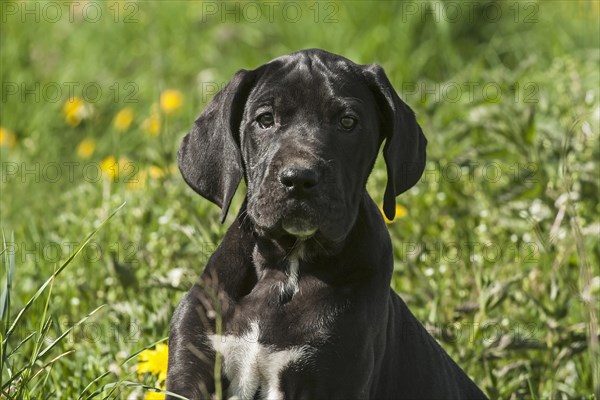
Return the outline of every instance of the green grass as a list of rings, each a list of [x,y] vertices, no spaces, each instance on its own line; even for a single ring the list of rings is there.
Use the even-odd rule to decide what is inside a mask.
[[[142,398],[144,385],[156,386],[156,377],[136,375],[136,353],[165,338],[173,309],[200,272],[234,216],[220,226],[218,209],[188,189],[175,167],[178,143],[216,88],[224,84],[239,68],[253,68],[275,57],[301,48],[318,47],[347,56],[358,63],[381,63],[401,96],[416,112],[429,141],[427,172],[415,188],[398,198],[408,215],[389,225],[396,257],[393,287],[454,358],[492,398],[599,398],[598,299],[600,292],[600,207],[598,202],[600,107],[600,7],[593,1],[499,2],[502,16],[496,19],[488,2],[454,3],[474,17],[423,17],[409,8],[443,7],[437,2],[345,2],[297,3],[303,14],[295,23],[277,7],[271,23],[265,14],[255,23],[246,3],[228,3],[238,14],[206,16],[202,11],[216,2],[99,3],[102,14],[96,23],[81,17],[83,11],[75,6],[73,22],[62,4],[63,17],[52,23],[51,3],[11,3],[18,11],[1,4],[0,46],[2,90],[1,127],[14,133],[15,145],[1,147],[0,222],[6,245],[1,257],[2,396],[9,398]],[[185,95],[182,108],[162,118],[159,136],[148,135],[142,126],[165,89],[177,89]],[[94,97],[93,87],[100,87],[103,93],[87,105],[94,112],[74,128],[65,121],[63,108],[71,81],[77,97]],[[115,181],[97,175],[99,163],[109,156],[130,160]],[[379,159],[367,186],[375,201],[381,202],[386,177]],[[118,132],[113,125],[114,115],[127,106],[135,116],[127,132]],[[78,158],[77,147],[83,139],[95,140],[95,151],[89,159]],[[69,256],[125,201],[125,205],[96,233],[74,259]],[[39,23],[32,14],[21,15],[24,6],[39,7]],[[164,175],[150,174],[149,167],[160,167]],[[239,190],[233,208],[239,206],[243,193]],[[139,179],[137,188],[125,181]],[[324,22],[333,11],[334,21]]]

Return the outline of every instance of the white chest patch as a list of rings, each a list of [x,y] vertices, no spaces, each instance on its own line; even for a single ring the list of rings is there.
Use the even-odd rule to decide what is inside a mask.
[[[288,268],[286,272],[287,277],[286,281],[280,284],[280,291],[283,296],[287,292],[290,296],[290,297],[296,294],[299,290],[298,280],[299,276],[299,261],[298,257],[291,257],[290,259]]]
[[[208,335],[213,348],[223,356],[224,371],[231,384],[228,391],[228,396],[234,396],[242,400],[252,400],[259,389],[262,400],[284,400],[279,384],[281,372],[291,363],[301,361],[309,352],[309,346],[297,346],[282,350],[276,350],[270,346],[265,345],[258,342],[260,334],[258,321],[253,321],[250,325],[250,329],[241,336],[227,335]]]

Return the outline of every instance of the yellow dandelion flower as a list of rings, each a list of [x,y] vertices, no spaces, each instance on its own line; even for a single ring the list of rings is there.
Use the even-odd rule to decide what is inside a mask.
[[[137,368],[138,375],[142,375],[144,373],[150,373],[153,375],[157,376],[159,382],[163,382],[166,381],[168,360],[168,346],[163,343],[156,345],[155,350],[145,350],[140,353]]]
[[[405,207],[399,204],[396,204],[395,211],[395,215],[394,220],[389,220],[384,213],[382,208],[380,209],[386,224],[390,224],[397,220],[398,219],[405,217],[407,215],[408,211]]]
[[[63,110],[66,114],[71,113],[75,113],[85,106],[85,102],[80,98],[76,96],[68,99],[66,103],[63,106]]]
[[[0,147],[3,147],[12,148],[15,146],[16,142],[16,135],[11,131],[6,128],[0,127]]]
[[[134,115],[133,111],[130,107],[126,107],[119,111],[114,118],[113,125],[117,131],[122,132],[128,130],[133,120]]]
[[[100,161],[100,169],[105,176],[106,177],[114,181],[118,181],[122,175],[123,180],[128,181],[131,177],[135,170],[132,165],[130,160],[125,157],[122,157],[117,161],[114,156],[109,156]]]
[[[182,107],[183,103],[183,95],[179,90],[166,90],[160,94],[160,107],[162,111],[166,114],[170,114],[176,111]]]
[[[65,119],[68,124],[68,125],[73,126],[73,127],[78,125],[81,123],[81,119],[80,118],[75,115],[77,114],[75,114],[70,113],[65,115]]]
[[[93,139],[88,138],[81,141],[77,148],[77,156],[83,159],[87,159],[91,157],[95,151],[96,143]]]
[[[153,165],[148,168],[148,173],[150,177],[154,179],[158,179],[164,177],[165,175],[165,171],[161,168],[157,166]]]
[[[87,106],[85,102],[80,98],[75,96],[70,98],[66,102],[63,107],[63,111],[65,115],[65,119],[67,123],[71,126],[76,126],[80,124],[82,120],[88,118],[91,114],[91,108]]]
[[[117,161],[114,156],[109,156],[105,158],[100,162],[100,169],[105,176],[110,179],[115,180],[118,176],[119,171],[119,166]]]
[[[155,103],[152,107],[150,116],[143,121],[142,126],[143,129],[152,136],[156,136],[160,134],[161,122],[160,115],[158,109],[158,107]]]

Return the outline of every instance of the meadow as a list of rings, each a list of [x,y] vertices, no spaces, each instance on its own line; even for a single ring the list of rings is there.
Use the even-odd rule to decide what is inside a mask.
[[[304,48],[319,47],[360,63],[380,63],[401,97],[414,109],[429,141],[427,169],[418,185],[397,199],[398,217],[387,225],[394,245],[395,267],[392,285],[415,314],[482,389],[493,399],[600,399],[598,300],[600,293],[600,211],[598,191],[600,180],[600,4],[596,1],[495,1],[453,2],[423,1],[216,2],[152,1],[1,2],[0,7],[0,74],[2,82],[0,120],[0,340],[1,399],[161,399],[165,376],[168,328],[173,309],[196,279],[234,217],[232,212],[221,226],[218,208],[195,194],[181,179],[175,157],[180,141],[204,106],[239,68],[252,69],[280,55]],[[381,203],[386,180],[385,169],[380,158],[366,186],[376,202]],[[232,211],[242,203],[244,187],[238,189]]]

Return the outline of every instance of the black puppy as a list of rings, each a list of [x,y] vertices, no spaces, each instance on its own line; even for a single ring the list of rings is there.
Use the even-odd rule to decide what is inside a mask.
[[[220,393],[242,399],[315,399],[486,398],[482,392],[451,359],[408,310],[407,306],[390,288],[393,265],[392,246],[383,218],[364,188],[382,143],[388,178],[384,196],[384,212],[391,220],[395,215],[395,197],[415,185],[424,170],[426,141],[412,111],[398,96],[379,65],[359,65],[326,51],[311,49],[282,56],[252,71],[240,70],[207,107],[184,140],[179,151],[179,165],[185,180],[195,191],[221,207],[224,221],[232,198],[243,176],[247,184],[247,195],[240,212],[207,265],[199,281],[183,299],[172,319],[167,389],[195,400]]]

